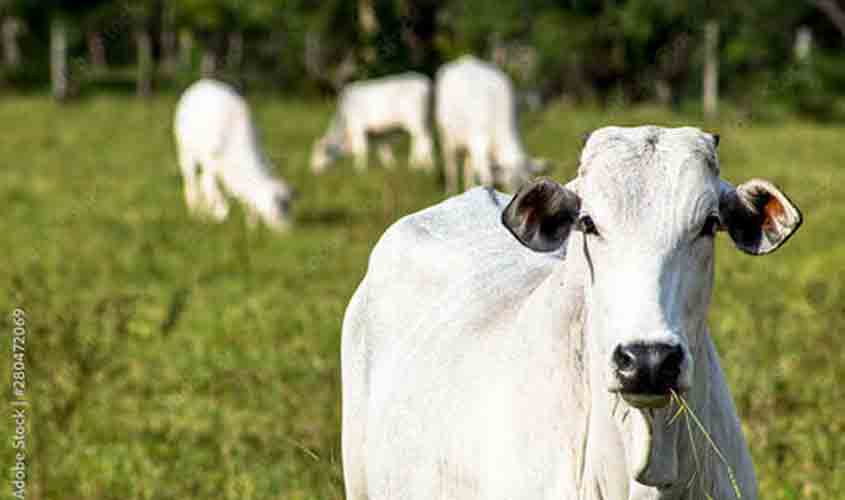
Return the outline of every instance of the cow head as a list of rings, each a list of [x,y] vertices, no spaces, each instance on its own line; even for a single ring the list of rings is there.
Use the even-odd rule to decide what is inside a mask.
[[[621,404],[653,416],[654,409],[667,407],[672,390],[681,393],[693,390],[696,383],[694,369],[700,338],[706,334],[705,322],[713,283],[714,239],[719,231],[726,231],[740,250],[753,255],[769,254],[783,244],[801,225],[801,214],[785,195],[768,181],[752,180],[735,188],[720,179],[717,153],[718,137],[693,128],[607,127],[591,133],[583,149],[578,177],[568,188],[550,180],[538,179],[518,191],[502,214],[503,223],[524,246],[539,252],[555,251],[567,243],[566,265],[582,265],[585,297],[584,339],[591,362],[591,385],[601,387]],[[673,480],[670,475],[647,471],[650,451],[639,451],[639,464],[629,464],[638,479],[647,484]],[[649,436],[645,448],[666,436]]]
[[[290,228],[292,203],[296,196],[295,191],[282,181],[274,179],[266,181],[256,185],[254,195],[250,201],[250,207],[268,227],[276,231],[284,231]]]
[[[312,148],[311,163],[311,169],[313,173],[317,174],[321,173],[330,165],[345,155],[345,150],[343,142],[334,138],[330,135],[326,135],[317,140]]]

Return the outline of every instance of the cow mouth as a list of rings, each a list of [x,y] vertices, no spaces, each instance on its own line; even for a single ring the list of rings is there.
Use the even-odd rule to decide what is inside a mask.
[[[671,401],[671,393],[659,394],[620,392],[618,394],[631,406],[638,409],[654,409],[663,408],[669,405]]]

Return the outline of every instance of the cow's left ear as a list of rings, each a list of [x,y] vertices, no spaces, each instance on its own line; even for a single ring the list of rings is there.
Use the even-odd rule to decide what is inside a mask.
[[[772,252],[781,246],[798,230],[803,220],[801,213],[782,191],[770,182],[759,179],[753,179],[736,187],[724,181],[720,181],[720,212],[722,223],[722,228],[727,230],[737,247],[750,255],[764,255]]]
[[[565,242],[574,224],[580,209],[580,199],[576,193],[554,181],[542,177],[523,186],[514,196],[501,215],[502,224],[525,246],[537,252],[551,252],[560,248]]]

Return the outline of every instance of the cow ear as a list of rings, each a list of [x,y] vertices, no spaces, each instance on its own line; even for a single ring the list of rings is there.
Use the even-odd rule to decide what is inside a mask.
[[[722,228],[727,230],[737,247],[741,250],[752,255],[764,255],[772,252],[781,246],[798,230],[803,220],[801,213],[782,191],[770,182],[759,179],[753,179],[735,188],[723,180],[720,186],[720,212],[722,223]]]
[[[564,244],[577,217],[580,207],[580,199],[577,194],[552,180],[540,178],[525,185],[517,192],[503,212],[501,218],[503,225],[525,246],[537,252],[549,252],[557,250]]]

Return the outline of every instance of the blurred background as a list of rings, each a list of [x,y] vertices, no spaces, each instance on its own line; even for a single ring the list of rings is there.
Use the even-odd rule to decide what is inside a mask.
[[[444,200],[442,176],[399,167],[356,173],[348,159],[318,178],[307,167],[312,144],[328,127],[338,90],[347,82],[415,69],[432,77],[440,65],[470,52],[508,72],[517,90],[522,136],[529,152],[553,160],[549,175],[562,182],[574,176],[583,133],[605,125],[695,125],[721,134],[722,176],[734,183],[761,176],[778,183],[805,213],[806,225],[780,252],[760,259],[742,255],[720,237],[711,325],[755,461],[763,499],[845,499],[845,358],[840,337],[845,323],[844,163],[845,152],[845,0],[757,0],[746,2],[696,0],[228,0],[0,0],[0,198],[3,202],[0,235],[5,265],[0,266],[0,306],[10,333],[14,308],[25,310],[27,334],[27,496],[32,499],[341,498],[339,340],[343,310],[366,269],[368,253],[386,227],[403,215]],[[245,93],[274,173],[299,190],[293,230],[283,235],[248,228],[239,215],[215,225],[190,218],[184,205],[171,123],[179,92],[204,75],[228,82]],[[6,438],[14,433],[14,419],[1,419],[3,488],[16,452]],[[4,381],[13,364],[6,346],[0,359]],[[11,386],[0,404],[11,415]]]
[[[835,119],[845,113],[840,97],[845,81],[842,49],[845,36],[845,8],[836,0],[820,0],[732,2],[709,0],[554,1],[550,0],[456,1],[416,0],[2,0],[2,65],[0,87],[7,91],[51,90],[60,99],[103,89],[133,91],[143,95],[180,87],[200,75],[214,75],[251,90],[260,88],[295,95],[325,95],[350,80],[381,76],[410,69],[432,74],[441,63],[470,52],[504,66],[534,105],[561,97],[578,102],[651,101],[676,108],[700,101],[705,91],[729,98],[746,112],[767,116],[792,111],[819,119]],[[714,89],[706,88],[704,71],[714,71]]]

